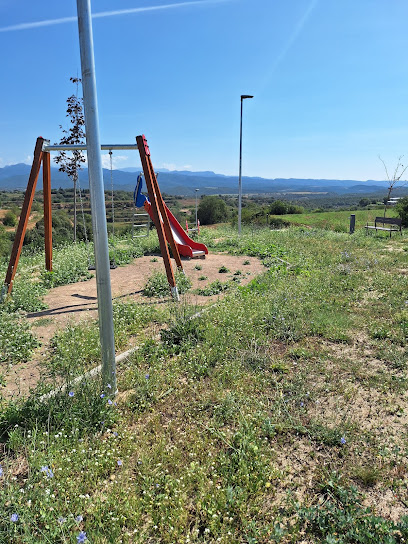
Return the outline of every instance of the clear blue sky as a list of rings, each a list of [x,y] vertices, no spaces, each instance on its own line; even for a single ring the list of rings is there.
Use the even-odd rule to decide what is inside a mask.
[[[244,101],[243,176],[358,179],[385,179],[379,154],[392,169],[400,155],[408,156],[408,3],[404,0],[118,0],[92,0],[92,12],[103,15],[93,19],[101,143],[130,143],[137,134],[146,133],[156,168],[208,170],[237,176],[238,171],[240,94],[254,94],[254,99]],[[65,123],[66,97],[75,90],[69,78],[80,72],[79,48],[75,1],[0,0],[0,42],[2,74],[0,89],[0,166],[29,161],[38,135],[55,141],[60,138],[59,124]],[[115,161],[117,167],[139,165],[137,152],[118,152]]]

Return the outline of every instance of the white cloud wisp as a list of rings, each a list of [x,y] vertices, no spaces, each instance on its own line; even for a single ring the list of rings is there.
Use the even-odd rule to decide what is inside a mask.
[[[101,12],[92,14],[93,19],[110,17],[131,14],[172,9],[176,9],[191,6],[197,6],[211,4],[218,4],[232,0],[191,0],[184,2],[178,2],[173,4],[152,6],[126,9]],[[74,16],[46,20],[36,22],[24,23],[2,27],[0,27],[0,32],[9,32],[27,30],[49,26],[53,26],[61,24],[76,22],[78,18],[75,16]]]

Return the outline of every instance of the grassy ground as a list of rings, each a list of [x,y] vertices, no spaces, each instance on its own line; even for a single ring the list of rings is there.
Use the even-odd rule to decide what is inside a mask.
[[[245,231],[239,241],[234,232],[226,228],[203,230],[201,238],[214,251],[229,251],[244,256],[258,255],[265,263],[265,273],[246,287],[231,286],[226,297],[208,311],[192,318],[195,308],[173,305],[168,313],[141,315],[135,307],[118,312],[117,334],[134,334],[129,324],[134,317],[147,331],[140,336],[138,351],[118,366],[118,397],[96,380],[69,386],[71,364],[79,345],[65,332],[54,342],[59,364],[54,367],[69,382],[65,394],[40,402],[44,384],[23,402],[1,405],[0,542],[182,543],[357,542],[407,542],[408,534],[407,398],[408,278],[406,237],[365,236],[361,231],[354,236],[317,229],[301,229]],[[151,321],[168,323],[159,340],[151,337]],[[93,345],[91,326],[80,341],[82,346]],[[76,357],[79,367],[86,354]]]
[[[350,215],[353,214],[356,216],[356,230],[363,229],[366,223],[373,224],[376,216],[382,217],[384,213],[383,209],[361,209],[350,211],[346,210],[327,212],[310,213],[287,215],[277,216],[288,222],[292,225],[303,225],[331,230],[338,232],[349,232],[350,220]],[[387,217],[397,217],[395,209],[389,208],[387,211]]]

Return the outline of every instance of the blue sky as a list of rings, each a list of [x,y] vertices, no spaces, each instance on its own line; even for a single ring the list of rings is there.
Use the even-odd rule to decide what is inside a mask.
[[[231,175],[238,175],[240,94],[253,94],[255,98],[244,103],[243,176],[358,179],[384,179],[385,175],[379,154],[392,169],[400,155],[408,156],[408,35],[406,31],[408,3],[404,0],[127,0],[92,0],[93,25],[101,143],[133,143],[136,135],[146,133],[156,168],[208,170]],[[39,134],[56,142],[61,135],[58,125],[65,124],[66,99],[75,89],[68,79],[81,71],[75,1],[0,0],[0,42],[2,73],[0,89],[0,166],[30,161],[36,138]],[[139,165],[137,152],[122,152],[115,154],[115,167]]]

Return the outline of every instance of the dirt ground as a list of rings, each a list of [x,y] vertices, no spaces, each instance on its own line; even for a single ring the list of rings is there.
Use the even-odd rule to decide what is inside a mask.
[[[41,343],[30,362],[13,365],[4,374],[6,387],[3,393],[8,397],[26,396],[39,380],[43,361],[47,354],[51,339],[57,330],[62,329],[72,320],[97,319],[97,301],[96,282],[95,277],[87,281],[58,287],[49,291],[43,300],[49,308],[26,316],[32,327],[33,332]],[[217,279],[224,282],[232,278],[237,269],[242,272],[240,285],[245,285],[266,269],[256,257],[234,256],[223,254],[208,254],[204,259],[182,260],[185,273],[192,282],[192,289],[182,297],[190,304],[199,306],[213,302],[223,296],[222,294],[210,296],[202,296],[191,294],[192,290],[204,287]],[[137,259],[131,264],[111,270],[112,299],[129,298],[144,304],[162,304],[170,301],[170,297],[166,299],[147,298],[141,292],[148,278],[156,271],[164,271],[164,265],[161,257],[145,256]],[[220,266],[228,267],[230,273],[219,273]],[[201,276],[206,276],[207,280],[199,280]],[[244,265],[245,260],[250,263]],[[195,266],[202,266],[199,270]]]

